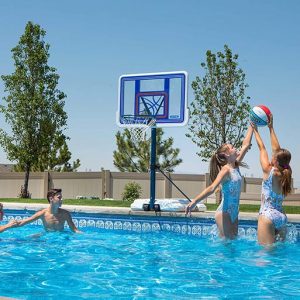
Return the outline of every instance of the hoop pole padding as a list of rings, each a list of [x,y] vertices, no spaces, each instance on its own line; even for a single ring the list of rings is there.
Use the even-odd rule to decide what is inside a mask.
[[[156,128],[155,126],[151,128],[151,151],[150,170],[150,209],[153,210],[154,208],[155,198],[156,178]]]

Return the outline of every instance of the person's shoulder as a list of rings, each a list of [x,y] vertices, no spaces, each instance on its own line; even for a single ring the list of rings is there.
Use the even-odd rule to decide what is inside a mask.
[[[281,177],[282,175],[278,168],[273,167],[273,173],[272,171],[273,175],[273,176],[277,177]]]
[[[223,181],[228,179],[226,178],[228,178],[231,171],[231,167],[227,165],[223,165],[221,169],[218,176],[221,176],[222,180]]]
[[[41,216],[45,215],[48,211],[48,209],[46,208],[44,208],[40,210],[35,213],[35,215]]]
[[[66,215],[70,215],[70,212],[67,210],[60,208],[59,207],[59,212],[62,214]]]
[[[233,170],[232,169],[229,165],[224,165],[221,169],[222,170],[219,172],[223,172],[225,174],[229,173]]]
[[[270,174],[270,173],[274,173],[274,172],[276,169],[270,162],[267,164],[266,165],[263,169],[264,172]]]

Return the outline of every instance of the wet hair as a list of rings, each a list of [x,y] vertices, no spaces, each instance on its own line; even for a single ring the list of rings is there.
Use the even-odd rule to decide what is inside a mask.
[[[227,160],[225,154],[225,153],[227,150],[228,149],[226,144],[224,144],[218,148],[216,152],[212,155],[210,162],[210,167],[209,165],[210,171],[210,180],[213,182],[216,178],[222,167],[223,166],[227,164]]]
[[[228,149],[228,144],[224,144],[218,148],[216,152],[212,155],[210,162],[210,180],[213,182],[216,178],[222,167],[227,164],[227,160],[226,155],[225,155]],[[236,161],[236,167],[240,166],[244,167],[248,167],[246,163]]]
[[[292,188],[292,170],[290,166],[291,157],[291,153],[286,149],[280,149],[275,155],[275,159],[277,160],[278,164],[278,170],[280,171],[281,175],[280,184],[281,182],[282,195],[286,196],[291,192]]]
[[[59,193],[63,192],[62,191],[62,189],[50,189],[47,194],[47,199],[50,204],[50,198],[53,197]]]

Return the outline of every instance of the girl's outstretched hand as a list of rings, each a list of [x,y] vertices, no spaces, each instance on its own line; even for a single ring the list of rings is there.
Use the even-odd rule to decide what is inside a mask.
[[[18,225],[18,221],[16,220],[13,220],[9,221],[9,223],[7,223],[6,227],[9,228],[17,227]]]
[[[268,123],[268,126],[270,129],[273,128],[273,116],[274,115],[270,114],[270,119]]]
[[[257,131],[258,129],[256,124],[252,122],[250,122],[250,124],[253,129],[253,130]]]
[[[191,201],[186,207],[185,212],[185,216],[189,216],[190,217],[191,216],[191,212],[195,204],[194,205]]]

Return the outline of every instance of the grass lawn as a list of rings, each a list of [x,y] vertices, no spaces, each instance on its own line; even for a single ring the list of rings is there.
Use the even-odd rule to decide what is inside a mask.
[[[130,206],[132,202],[128,201],[116,200],[112,200],[92,199],[63,199],[63,204],[68,205],[83,205],[92,206],[123,207],[130,207]],[[48,203],[47,199],[30,199],[10,198],[2,198],[1,197],[0,202],[23,203],[35,203],[46,204]]]
[[[67,205],[84,205],[91,206],[124,207],[130,207],[132,202],[128,201],[116,200],[89,199],[88,199],[63,199],[63,203]],[[8,198],[1,198],[0,202],[26,203],[42,203],[46,204],[49,202],[45,199],[30,199]],[[240,204],[240,212],[253,212],[258,213],[260,205]],[[300,206],[285,206],[284,208],[286,213],[291,214],[300,214]],[[206,204],[208,210],[212,210],[213,211],[217,209],[218,204]]]
[[[242,204],[240,206],[240,212],[253,212],[258,213],[260,208],[260,205]],[[285,213],[290,214],[300,214],[300,206],[284,206],[284,209]],[[216,204],[204,204],[206,205],[208,210],[217,210],[215,209],[219,206]]]

